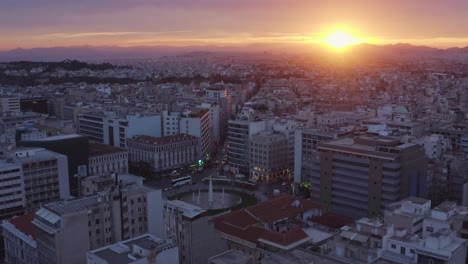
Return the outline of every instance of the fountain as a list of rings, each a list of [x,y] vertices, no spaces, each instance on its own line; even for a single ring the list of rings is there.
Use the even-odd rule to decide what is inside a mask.
[[[229,208],[233,207],[242,203],[242,199],[239,195],[225,190],[224,186],[221,191],[215,191],[213,185],[212,179],[210,179],[209,182],[208,190],[203,191],[200,189],[198,189],[198,196],[194,190],[192,194],[188,193],[184,196],[179,199],[183,201],[200,207],[205,210],[220,209]]]

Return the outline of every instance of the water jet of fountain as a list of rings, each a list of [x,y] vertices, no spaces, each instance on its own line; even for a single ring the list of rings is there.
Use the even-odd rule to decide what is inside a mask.
[[[222,195],[222,207],[224,207],[224,193],[225,195],[224,191],[224,187],[223,186]]]
[[[209,188],[208,199],[209,207],[212,208],[213,204],[213,187],[212,180],[210,177]]]

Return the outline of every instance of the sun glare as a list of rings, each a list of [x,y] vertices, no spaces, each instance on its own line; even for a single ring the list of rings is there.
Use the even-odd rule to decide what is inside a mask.
[[[351,35],[351,34],[345,31],[335,31],[333,32],[332,32],[326,37],[325,42],[326,43],[332,47],[336,49],[342,49],[350,45],[351,45],[359,43],[359,40]]]

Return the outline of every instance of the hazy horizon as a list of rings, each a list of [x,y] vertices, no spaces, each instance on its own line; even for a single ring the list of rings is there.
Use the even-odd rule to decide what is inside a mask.
[[[361,42],[373,44],[387,44],[406,43],[441,48],[468,46],[468,33],[464,29],[468,22],[468,1],[454,0],[442,2],[434,0],[396,1],[377,1],[365,0],[346,2],[336,0],[328,1],[312,1],[300,0],[282,1],[278,0],[236,1],[189,0],[157,1],[139,0],[129,1],[117,0],[66,2],[54,0],[19,1],[5,0],[0,3],[0,50],[43,48],[61,46],[162,46],[180,46],[209,45],[240,46],[255,43],[271,43],[275,44],[294,43],[314,44],[323,42],[326,35],[333,30],[346,30]]]

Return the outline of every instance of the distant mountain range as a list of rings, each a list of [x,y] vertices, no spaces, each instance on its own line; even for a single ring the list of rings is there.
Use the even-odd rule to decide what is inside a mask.
[[[317,45],[305,44],[264,44],[260,43],[242,47],[234,46],[187,46],[183,47],[165,46],[138,46],[128,47],[106,46],[80,46],[60,47],[21,49],[22,48],[6,51],[0,51],[0,61],[4,62],[15,61],[61,61],[67,59],[85,60],[130,59],[156,58],[161,56],[174,55],[190,52],[215,52],[238,53],[262,52],[275,53],[310,53],[323,52],[324,47]],[[377,45],[364,44],[361,44],[348,48],[347,53],[351,53],[356,56],[377,56],[412,55],[416,56],[432,54],[468,54],[468,46],[463,48],[455,48],[441,49],[424,46],[416,46],[409,44]]]

